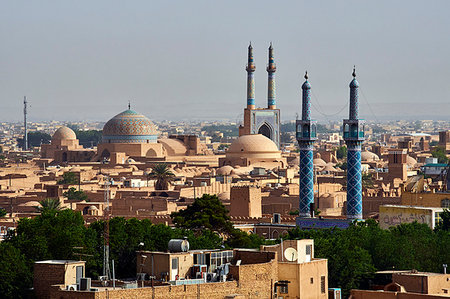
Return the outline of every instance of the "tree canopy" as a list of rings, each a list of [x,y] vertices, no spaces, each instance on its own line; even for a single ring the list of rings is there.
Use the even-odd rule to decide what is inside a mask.
[[[446,150],[442,147],[438,147],[440,146],[433,148],[432,152],[431,152],[433,157],[438,158],[438,163],[442,163],[444,164],[448,163],[448,159],[446,155]]]
[[[169,183],[175,176],[166,163],[159,163],[152,167],[152,170],[148,177],[156,179],[155,188],[157,190],[168,190],[169,186]]]
[[[70,187],[67,191],[63,193],[63,196],[69,199],[70,200],[75,200],[80,201],[87,200],[88,198],[87,194],[83,191],[81,190],[76,190],[76,188],[72,187]]]
[[[63,178],[56,183],[60,184],[73,185],[79,184],[79,177],[76,173],[72,172],[66,172],[63,174]]]
[[[196,198],[193,204],[189,205],[186,209],[175,212],[171,214],[172,221],[177,227],[199,231],[207,229],[223,234],[227,235],[231,233],[233,228],[232,224],[228,215],[228,211],[218,198],[214,195],[205,194],[200,198]]]
[[[42,144],[49,144],[51,140],[51,136],[49,134],[37,131],[35,132],[28,132],[27,136],[28,138],[28,146],[31,147],[38,147]],[[24,141],[23,137],[19,137],[21,138],[17,138],[18,146],[22,148],[24,147]]]

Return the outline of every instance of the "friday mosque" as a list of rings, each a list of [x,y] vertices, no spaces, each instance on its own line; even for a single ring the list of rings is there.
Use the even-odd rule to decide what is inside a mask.
[[[215,159],[220,166],[245,167],[256,166],[270,169],[287,166],[286,158],[283,158],[279,149],[280,145],[280,110],[276,108],[276,96],[274,51],[271,44],[269,48],[269,62],[267,67],[268,77],[268,95],[267,108],[255,108],[255,90],[254,73],[256,68],[254,62],[252,45],[248,47],[247,80],[247,106],[244,110],[244,123],[239,129],[239,137],[231,145],[225,156],[217,158],[196,135],[172,135],[167,138],[161,138],[156,125],[145,116],[131,109],[129,104],[128,109],[118,114],[105,123],[102,133],[102,141],[97,145],[97,150],[85,149],[79,144],[74,131],[67,127],[61,127],[54,134],[50,145],[42,145],[42,158],[52,159],[54,164],[69,162],[107,162],[111,165],[117,165],[124,164],[128,161],[186,161],[200,156],[207,160]]]

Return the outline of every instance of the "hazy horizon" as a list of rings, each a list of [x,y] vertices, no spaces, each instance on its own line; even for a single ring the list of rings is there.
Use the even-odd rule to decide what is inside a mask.
[[[229,1],[225,2],[197,1],[135,1],[124,4],[118,1],[89,1],[66,2],[41,0],[25,2],[4,2],[0,14],[0,120],[9,122],[22,121],[23,95],[28,96],[30,121],[60,120],[73,121],[105,121],[126,109],[129,99],[133,109],[155,120],[218,119],[241,120],[246,101],[246,63],[248,42],[252,41],[256,64],[256,104],[263,108],[267,101],[267,47],[273,42],[277,67],[277,102],[283,121],[293,120],[300,111],[302,76],[307,69],[313,90],[313,118],[321,121],[342,119],[348,117],[348,90],[353,64],[357,69],[357,78],[361,85],[360,116],[368,120],[417,119],[450,120],[450,85],[446,83],[450,76],[450,39],[450,20],[447,15],[450,5],[449,1],[378,1],[374,2],[348,1],[323,1],[317,2],[295,1],[280,2],[268,1]]]

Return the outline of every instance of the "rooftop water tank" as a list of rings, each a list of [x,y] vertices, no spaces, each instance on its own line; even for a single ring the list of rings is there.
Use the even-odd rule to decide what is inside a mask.
[[[187,252],[189,249],[189,243],[187,240],[183,239],[171,239],[168,244],[168,248],[170,252]]]

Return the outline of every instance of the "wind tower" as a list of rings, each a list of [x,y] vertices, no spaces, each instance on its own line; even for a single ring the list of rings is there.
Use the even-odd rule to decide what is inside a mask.
[[[311,217],[314,201],[314,183],[313,160],[313,147],[314,143],[317,139],[316,130],[316,121],[311,120],[311,86],[308,80],[307,71],[304,75],[305,81],[302,86],[302,120],[296,120],[296,138],[298,142],[300,151],[300,161],[299,202],[299,217]]]
[[[349,119],[343,119],[343,133],[347,148],[347,219],[362,219],[362,186],[361,163],[361,145],[365,139],[364,134],[364,120],[359,119],[359,113],[358,100],[359,96],[358,92],[359,84],[356,78],[355,66],[352,74],[353,78],[349,85],[350,89]]]
[[[27,106],[28,102],[27,101],[26,96],[24,96],[24,111],[23,109],[24,115],[24,141],[23,150],[26,151],[28,150],[28,136],[27,119]]]
[[[269,50],[269,62],[266,69],[268,73],[268,109],[276,109],[276,86],[275,79],[276,65],[274,61],[274,57],[272,43],[270,43]]]

